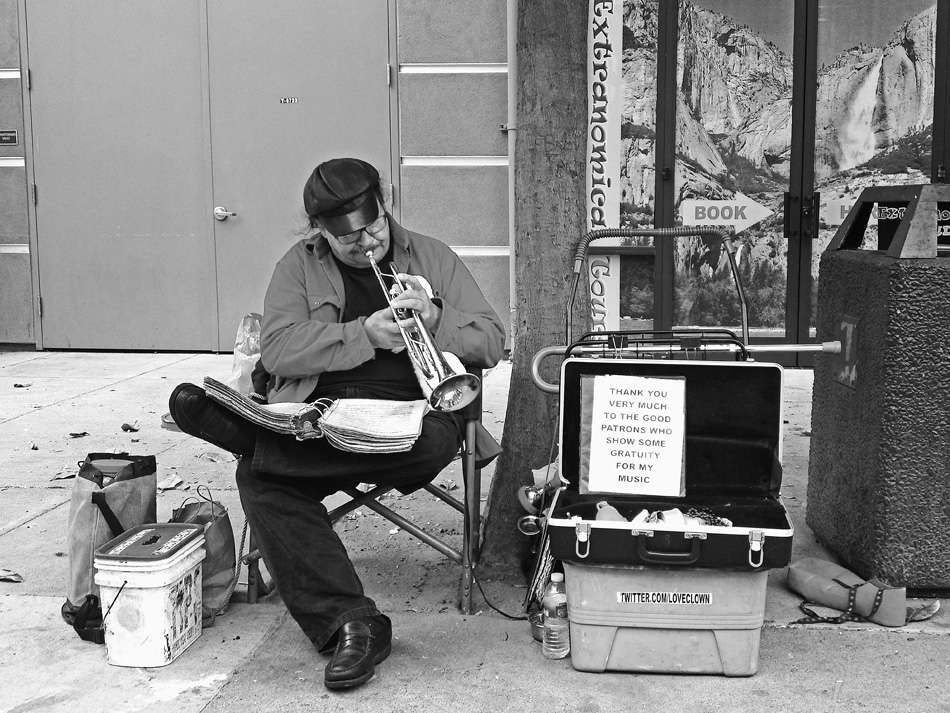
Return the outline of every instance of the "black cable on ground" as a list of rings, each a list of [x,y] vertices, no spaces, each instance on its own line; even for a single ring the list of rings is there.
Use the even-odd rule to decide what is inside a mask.
[[[519,621],[527,621],[527,615],[511,615],[501,610],[492,603],[487,596],[478,578],[475,574],[475,570],[474,566],[472,572],[473,576],[473,580],[481,593],[486,604],[497,613],[510,620]]]
[[[476,567],[472,567],[473,580],[477,586],[485,602],[492,610],[508,619],[518,621],[528,621],[528,614],[518,615],[512,615],[505,612],[494,605],[488,598],[479,580],[475,575]],[[548,472],[550,474],[550,467],[553,462],[555,448],[557,441],[556,436],[558,425],[558,419],[554,419],[553,426],[554,433],[552,437],[551,448],[549,453]],[[531,582],[528,582],[528,588],[531,589]]]

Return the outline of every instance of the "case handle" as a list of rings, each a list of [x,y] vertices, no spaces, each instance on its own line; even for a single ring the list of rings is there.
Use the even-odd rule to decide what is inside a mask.
[[[668,552],[656,550],[649,550],[647,547],[647,538],[641,537],[637,537],[637,553],[642,560],[647,562],[659,564],[691,564],[697,561],[700,556],[700,546],[701,538],[691,537],[691,549],[687,552]]]

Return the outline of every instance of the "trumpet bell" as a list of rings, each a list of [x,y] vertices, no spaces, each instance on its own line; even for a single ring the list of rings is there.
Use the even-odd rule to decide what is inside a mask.
[[[433,387],[428,399],[430,405],[433,409],[441,411],[455,411],[463,408],[476,399],[480,392],[481,383],[476,375],[465,373],[457,373],[449,376]]]

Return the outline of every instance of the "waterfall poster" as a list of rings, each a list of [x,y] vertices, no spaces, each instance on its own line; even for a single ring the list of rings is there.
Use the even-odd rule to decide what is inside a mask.
[[[674,49],[662,46],[658,18],[669,5],[658,0],[589,0],[587,227],[674,227],[654,223],[656,186],[670,187],[658,174],[672,181],[673,226],[683,225],[683,200],[729,201],[743,194],[770,211],[769,217],[736,233],[739,268],[746,292],[753,335],[784,334],[788,241],[785,231],[785,196],[789,192],[793,160],[803,161],[821,203],[812,252],[812,273],[817,278],[819,257],[861,191],[868,186],[930,183],[933,116],[937,0],[840,0],[818,3],[817,86],[813,105],[804,108],[814,119],[814,152],[793,156],[793,88],[793,69],[805,59],[794,56],[795,4],[784,0],[679,0],[676,4],[675,93],[673,101],[657,95],[665,84],[657,73],[657,54]],[[736,326],[741,320],[726,256],[720,249],[697,238],[677,238],[673,250],[673,326]],[[614,244],[643,249],[616,255],[592,254],[589,264],[592,318],[597,331],[652,323],[654,310],[652,238],[623,238]],[[656,154],[657,112],[662,103],[676,114],[664,119],[675,124],[675,165],[659,167]],[[612,244],[598,239],[594,247]]]

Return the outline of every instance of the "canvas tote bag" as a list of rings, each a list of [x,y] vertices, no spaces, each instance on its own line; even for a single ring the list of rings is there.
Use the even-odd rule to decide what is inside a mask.
[[[80,465],[72,491],[67,532],[67,547],[69,563],[67,598],[62,608],[63,617],[83,639],[94,641],[101,637],[102,608],[99,599],[99,588],[94,581],[94,554],[97,548],[131,528],[141,524],[156,522],[157,467],[155,457],[112,453],[90,453]]]

